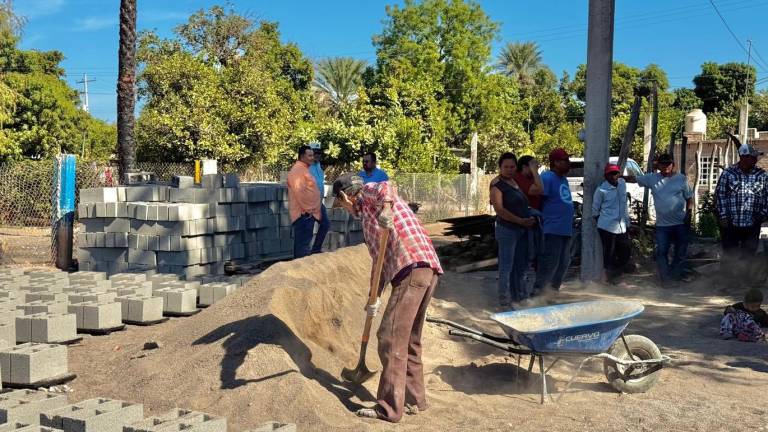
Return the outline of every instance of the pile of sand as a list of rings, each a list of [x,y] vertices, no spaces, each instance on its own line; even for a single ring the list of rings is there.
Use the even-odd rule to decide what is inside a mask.
[[[338,377],[342,368],[356,363],[364,317],[364,305],[367,299],[371,262],[364,245],[337,252],[274,265],[245,287],[197,315],[155,327],[134,329],[126,333],[114,334],[108,343],[115,345],[114,356],[127,356],[126,362],[116,367],[113,358],[92,358],[105,367],[101,374],[85,373],[74,384],[86,393],[96,387],[103,394],[143,403],[158,410],[177,406],[196,409],[227,416],[235,431],[257,425],[260,421],[277,420],[293,422],[310,429],[366,429],[365,423],[359,422],[349,411],[372,400],[371,392],[375,392],[375,381],[352,391],[343,386]],[[369,367],[380,369],[376,353],[376,342],[373,336],[369,350]],[[151,339],[161,342],[162,349],[150,352],[140,352],[143,342]],[[77,350],[87,347],[75,349],[71,356],[74,364],[78,362]],[[107,341],[91,339],[84,345]],[[85,365],[89,369],[99,366]]]

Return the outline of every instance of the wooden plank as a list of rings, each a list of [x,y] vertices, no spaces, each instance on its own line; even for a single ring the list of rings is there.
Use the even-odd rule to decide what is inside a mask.
[[[477,270],[484,268],[490,267],[498,264],[498,258],[491,258],[493,259],[488,259],[469,264],[458,266],[455,268],[455,272],[460,273],[465,273],[470,271]]]

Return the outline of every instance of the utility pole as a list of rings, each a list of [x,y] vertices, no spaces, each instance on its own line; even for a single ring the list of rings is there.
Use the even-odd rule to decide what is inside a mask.
[[[96,81],[95,79],[88,79],[87,74],[84,74],[82,80],[75,82],[78,84],[83,84],[84,90],[80,93],[84,95],[83,108],[84,111],[89,113],[89,104],[88,87],[88,83]]]
[[[749,115],[749,87],[751,75],[749,68],[751,64],[751,58],[752,40],[748,38],[748,52],[747,67],[748,65],[747,74],[747,79],[745,85],[745,92],[742,110],[740,110],[740,115],[739,124],[741,135],[741,142],[747,144],[748,117]]]
[[[601,245],[592,211],[593,194],[603,177],[603,168],[608,159],[608,152],[610,136],[611,111],[611,88],[615,0],[589,0],[589,6],[585,125],[585,150],[581,258],[581,281],[598,280],[602,275],[603,264]]]

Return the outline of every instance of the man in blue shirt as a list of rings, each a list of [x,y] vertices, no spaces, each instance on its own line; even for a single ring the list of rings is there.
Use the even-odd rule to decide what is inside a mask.
[[[318,227],[312,249],[310,254],[320,253],[322,250],[322,245],[330,227],[330,222],[328,217],[327,210],[324,204],[325,192],[325,176],[324,171],[321,166],[321,162],[323,157],[323,153],[320,143],[313,142],[308,145],[314,151],[314,163],[309,168],[310,174],[315,178],[315,182],[319,189],[321,201],[321,218],[318,223]]]
[[[559,148],[552,151],[549,156],[550,170],[545,172],[541,176],[543,186],[542,201],[542,215],[543,249],[538,267],[533,292],[537,294],[550,287],[555,290],[559,290],[566,271],[570,265],[571,253],[571,240],[573,233],[573,226],[574,208],[570,189],[566,176],[570,169],[569,154],[564,150]]]
[[[603,249],[603,260],[608,283],[614,284],[617,277],[621,275],[631,256],[631,243],[628,232],[630,222],[627,201],[626,181],[620,177],[620,167],[609,163],[604,170],[605,180],[595,191],[593,198],[592,211],[597,221],[597,226]]]
[[[376,156],[374,152],[369,152],[364,154],[362,160],[364,169],[357,174],[362,178],[364,183],[376,183],[390,180],[385,171],[379,169],[376,165]]]
[[[668,154],[662,154],[656,160],[656,165],[659,171],[636,177],[624,177],[627,182],[637,182],[639,185],[650,189],[653,198],[656,215],[656,258],[660,280],[663,286],[669,286],[675,281],[682,280],[689,239],[693,201],[693,192],[685,176],[676,172],[673,157]],[[672,262],[669,261],[669,251],[674,247]]]

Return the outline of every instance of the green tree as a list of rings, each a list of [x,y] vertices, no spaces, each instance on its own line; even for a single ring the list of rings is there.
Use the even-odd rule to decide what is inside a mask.
[[[533,84],[535,74],[545,67],[543,64],[541,51],[536,42],[508,42],[502,49],[499,55],[498,62],[498,67],[501,72],[520,81],[521,84]]]
[[[250,159],[287,165],[292,158],[295,147],[313,137],[315,106],[312,90],[313,73],[312,65],[293,44],[282,44],[276,23],[260,22],[257,27],[249,20],[230,11],[224,12],[219,6],[194,14],[187,23],[175,28],[175,38],[163,39],[152,33],[141,34],[138,55],[143,68],[139,78],[139,92],[145,103],[137,124],[138,152],[140,158],[185,161],[206,157],[215,158],[227,163]]]
[[[750,98],[754,95],[754,89],[757,73],[754,66],[741,63],[733,63],[719,64],[712,62],[708,62],[701,66],[702,72],[694,77],[695,93],[703,103],[702,109],[707,113],[723,110],[743,99],[746,96]]]
[[[694,90],[686,88],[679,88],[674,90],[673,89],[674,100],[672,107],[687,113],[694,109],[702,108],[702,101],[699,99]]]
[[[378,141],[370,144],[399,165],[409,161],[419,161],[411,169],[420,168],[432,170],[436,168],[456,169],[456,163],[449,148],[467,149],[472,132],[479,131],[493,116],[483,110],[485,95],[481,92],[488,87],[485,81],[488,77],[491,48],[490,43],[497,36],[498,25],[489,19],[478,3],[458,0],[426,0],[420,3],[406,0],[403,6],[390,6],[386,9],[388,17],[381,33],[373,38],[377,51],[377,63],[369,82],[368,99],[374,107],[385,107],[374,120],[377,128],[384,123],[391,125],[393,134],[414,145],[412,159],[400,157],[407,150],[400,144],[391,141]],[[394,150],[384,148],[387,142],[398,144]],[[415,127],[419,130],[409,131],[408,127]]]
[[[763,90],[755,94],[750,109],[750,113],[749,126],[756,128],[760,131],[768,131],[768,90]]]
[[[352,103],[358,96],[358,90],[362,83],[362,76],[367,64],[363,61],[347,57],[338,57],[321,60],[316,67],[316,75],[314,84],[320,96],[320,101],[335,113],[343,112],[344,107]]]

